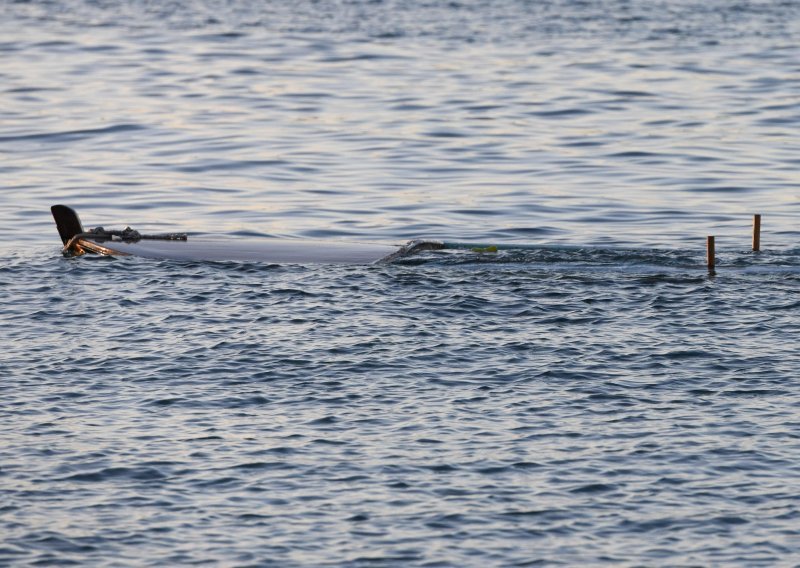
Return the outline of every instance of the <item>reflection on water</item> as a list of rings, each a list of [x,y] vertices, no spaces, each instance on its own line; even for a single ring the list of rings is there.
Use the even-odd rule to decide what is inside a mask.
[[[745,240],[750,213],[762,212],[776,246],[796,243],[798,88],[796,78],[798,15],[793,5],[710,10],[691,1],[670,12],[674,22],[648,3],[573,8],[557,3],[508,2],[467,6],[324,3],[291,8],[242,1],[212,17],[208,3],[175,3],[169,14],[137,2],[121,3],[121,11],[75,1],[56,11],[35,2],[5,7],[13,15],[3,25],[3,130],[0,137],[6,191],[15,201],[1,211],[5,238],[22,229],[44,232],[49,222],[45,209],[54,202],[67,201],[101,223],[147,223],[202,232],[310,236],[485,238],[524,242],[535,228],[537,241],[688,246],[709,232]]]

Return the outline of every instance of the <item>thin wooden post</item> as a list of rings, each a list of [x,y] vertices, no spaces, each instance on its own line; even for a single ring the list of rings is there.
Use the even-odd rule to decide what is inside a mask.
[[[707,264],[708,270],[710,274],[715,274],[715,236],[707,236]]]
[[[755,214],[753,218],[753,224],[752,247],[752,251],[756,252],[760,251],[760,243],[761,221],[761,214]]]

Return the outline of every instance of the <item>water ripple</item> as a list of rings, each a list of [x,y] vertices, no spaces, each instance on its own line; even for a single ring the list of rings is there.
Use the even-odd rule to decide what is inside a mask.
[[[87,139],[104,135],[135,131],[144,129],[144,127],[136,124],[118,124],[102,128],[30,134],[24,134],[8,136],[0,136],[0,143],[30,141],[37,141],[58,143],[63,142],[70,142]]]
[[[181,0],[166,3],[71,1],[4,3],[0,27],[2,66],[0,201],[0,315],[3,325],[0,469],[0,565],[160,566],[205,563],[245,566],[797,565],[800,474],[796,376],[800,267],[797,177],[798,4],[793,2],[660,1],[354,1],[276,2]],[[425,237],[472,244],[380,266],[295,266],[62,257],[48,208],[57,201],[76,206],[86,225],[246,237],[317,237],[389,242]],[[752,213],[763,213],[762,253],[749,252]],[[718,238],[717,276],[706,272],[704,243],[710,233]]]

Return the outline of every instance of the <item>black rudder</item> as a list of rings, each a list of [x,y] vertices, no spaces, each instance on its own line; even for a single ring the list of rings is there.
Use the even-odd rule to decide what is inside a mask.
[[[76,212],[70,207],[63,205],[55,205],[50,208],[62,241],[65,245],[76,235],[84,232],[82,224]]]

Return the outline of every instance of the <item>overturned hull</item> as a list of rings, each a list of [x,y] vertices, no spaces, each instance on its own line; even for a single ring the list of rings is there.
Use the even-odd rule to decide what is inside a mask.
[[[398,251],[399,247],[386,245],[284,240],[274,239],[252,240],[227,239],[223,240],[193,239],[184,241],[176,240],[145,240],[136,242],[117,240],[82,238],[74,245],[88,252],[117,256],[130,255],[158,259],[194,260],[205,261],[233,261],[279,263],[310,263],[361,264],[377,262]]]
[[[435,241],[412,241],[404,245],[396,245],[326,241],[263,239],[190,239],[185,235],[142,235],[130,229],[123,231],[106,231],[101,228],[85,231],[76,212],[67,206],[55,205],[51,209],[67,255],[96,254],[112,256],[135,256],[157,259],[170,259],[192,261],[230,261],[290,264],[322,263],[333,264],[366,264],[391,261],[420,251],[442,248],[442,244]]]

